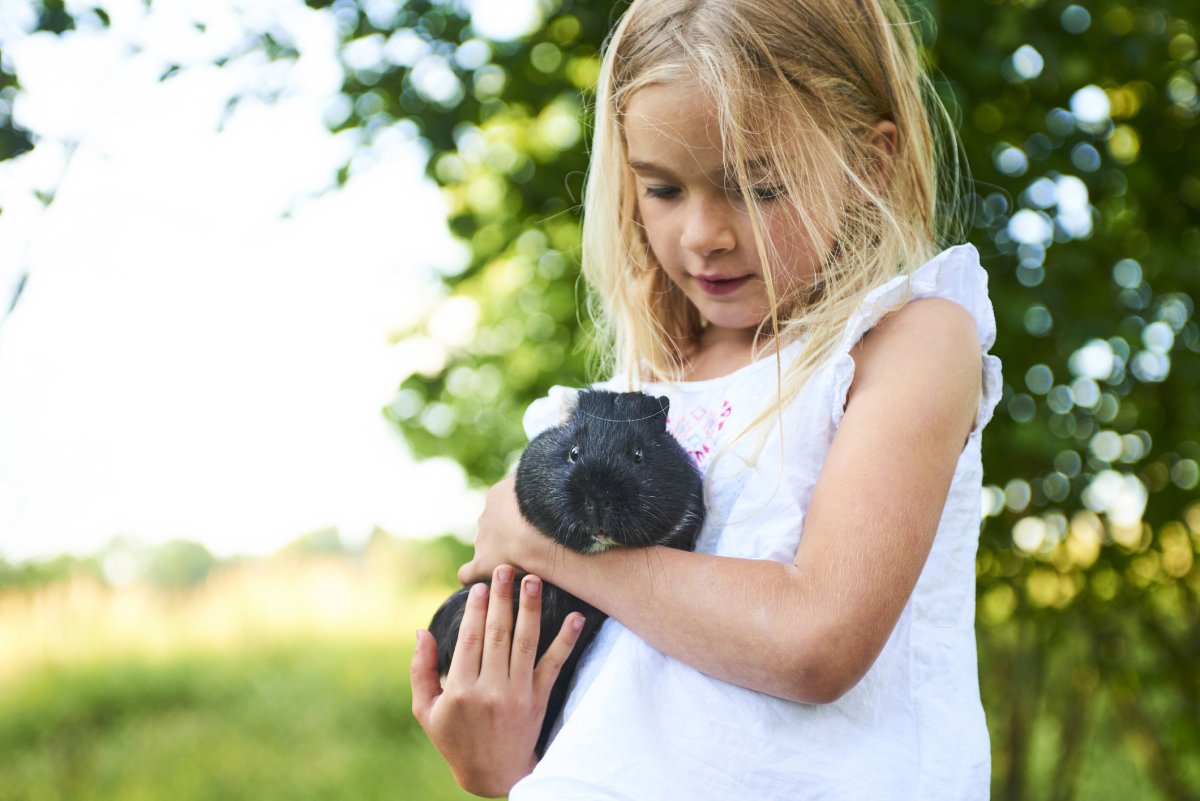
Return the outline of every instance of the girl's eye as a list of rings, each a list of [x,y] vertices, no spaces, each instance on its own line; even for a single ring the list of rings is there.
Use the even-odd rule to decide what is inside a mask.
[[[645,196],[650,198],[661,199],[671,199],[677,196],[679,192],[678,187],[666,186],[653,186],[645,188]]]
[[[751,188],[756,199],[763,202],[775,200],[783,196],[786,192],[785,188],[781,186],[757,185]],[[743,197],[741,190],[735,190],[739,199]]]
[[[778,198],[785,194],[785,188],[778,186],[755,186],[754,193],[757,199],[765,201],[773,200]]]
[[[642,449],[638,448],[633,451],[633,458],[635,462],[639,464],[643,462],[644,456]]]
[[[580,455],[580,449],[578,445],[572,447],[568,454],[568,460],[571,462],[576,462]]]

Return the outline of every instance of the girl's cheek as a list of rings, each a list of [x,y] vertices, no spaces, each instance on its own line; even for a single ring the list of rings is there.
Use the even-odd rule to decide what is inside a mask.
[[[670,247],[669,239],[661,222],[653,219],[649,220],[643,221],[647,245],[653,254],[661,260],[668,255]]]

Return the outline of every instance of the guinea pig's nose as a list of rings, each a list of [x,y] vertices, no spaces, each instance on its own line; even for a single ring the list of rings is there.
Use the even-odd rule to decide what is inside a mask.
[[[613,505],[612,499],[602,494],[596,493],[589,493],[584,502],[584,508],[587,514],[592,515],[606,515],[611,513]]]

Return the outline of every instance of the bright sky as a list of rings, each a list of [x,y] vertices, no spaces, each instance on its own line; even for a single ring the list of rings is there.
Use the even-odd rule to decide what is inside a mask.
[[[346,188],[323,193],[351,143],[329,135],[322,121],[340,84],[332,16],[306,9],[300,0],[156,2],[148,15],[140,0],[104,2],[113,26],[58,38],[16,35],[28,13],[23,0],[0,0],[0,47],[28,90],[13,109],[20,123],[42,137],[33,153],[0,167],[0,556],[12,558],[97,550],[117,533],[157,542],[179,537],[201,541],[218,554],[264,553],[312,530],[336,525],[350,544],[361,542],[377,524],[395,535],[468,534],[482,504],[457,465],[445,459],[414,465],[403,441],[379,412],[414,366],[404,346],[388,346],[387,334],[426,313],[439,299],[434,270],[462,264],[463,252],[445,230],[443,197],[422,175],[423,156],[404,129],[383,138],[368,157],[358,159]],[[303,55],[291,70],[249,55],[220,70],[201,65],[239,42],[247,26],[271,26],[290,35]],[[254,86],[284,90],[276,102],[246,101],[216,130],[230,95]],[[15,312],[3,318],[16,279],[27,268],[30,276]],[[196,64],[164,83],[156,78],[173,59]],[[490,23],[531,26],[537,19],[509,13]],[[32,190],[58,189],[48,210],[33,201]],[[79,142],[69,159],[63,141]]]

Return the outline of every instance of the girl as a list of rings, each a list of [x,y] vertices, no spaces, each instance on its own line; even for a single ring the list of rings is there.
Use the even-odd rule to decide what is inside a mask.
[[[914,29],[894,0],[636,0],[607,43],[597,98],[596,130],[586,196],[583,260],[617,368],[604,389],[642,389],[671,398],[670,428],[706,472],[709,517],[696,552],[624,548],[585,556],[553,547],[518,515],[511,478],[492,488],[479,524],[475,558],[459,572],[463,582],[492,575],[495,604],[482,593],[470,600],[452,672],[439,688],[431,636],[420,631],[412,668],[413,711],[467,790],[517,799],[975,799],[989,794],[989,748],[978,688],[974,632],[974,560],[981,516],[981,433],[1000,397],[1000,363],[988,353],[996,334],[985,274],[971,245],[936,249],[950,235],[941,195],[956,196],[956,148],[935,134],[944,120],[921,72]],[[542,575],[611,615],[580,666],[556,736],[540,763],[532,750],[549,686],[576,636],[569,622],[536,668],[532,660],[538,581]],[[532,405],[524,420],[530,437],[557,420],[554,394]],[[534,573],[515,589],[511,565]],[[522,596],[515,626],[510,609],[514,591]]]

